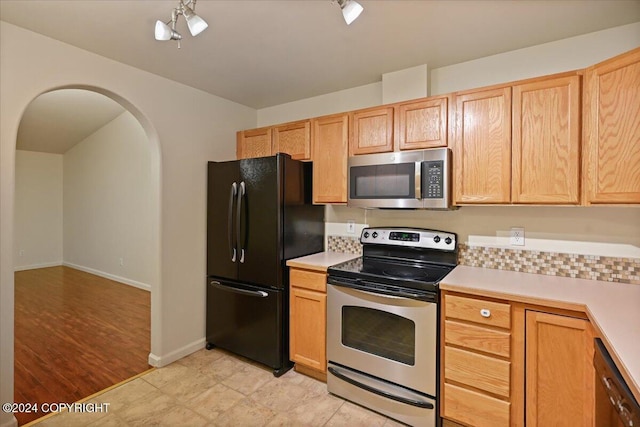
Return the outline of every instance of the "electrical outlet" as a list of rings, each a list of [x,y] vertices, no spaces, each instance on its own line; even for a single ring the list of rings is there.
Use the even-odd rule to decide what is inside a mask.
[[[347,223],[347,233],[351,234],[355,234],[355,221],[353,220],[348,220]]]
[[[119,258],[119,264],[120,266],[124,266],[124,260],[123,258]]]
[[[512,227],[510,233],[510,243],[511,245],[520,246],[524,246],[525,244],[525,231],[523,227]]]
[[[25,250],[20,250],[19,252],[19,256],[22,257],[25,255]]]

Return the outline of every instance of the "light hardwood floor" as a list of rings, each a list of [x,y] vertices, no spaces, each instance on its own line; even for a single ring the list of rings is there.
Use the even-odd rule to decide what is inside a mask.
[[[147,361],[150,350],[150,292],[70,268],[63,266],[15,272],[15,403],[35,403],[74,402],[79,400],[149,369]],[[16,417],[21,426],[44,414],[32,413],[17,413]]]

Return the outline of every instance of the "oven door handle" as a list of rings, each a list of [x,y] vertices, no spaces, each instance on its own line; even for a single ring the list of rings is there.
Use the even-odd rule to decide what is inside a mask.
[[[370,392],[402,403],[407,404],[421,408],[434,409],[434,405],[430,402],[411,399],[393,394],[387,391],[381,390],[356,380],[348,375],[348,373],[329,365],[328,371],[340,379],[355,386]]]
[[[370,286],[367,285],[367,281],[361,279],[357,279],[353,282],[345,282],[329,277],[328,282],[329,284],[357,290],[371,296],[377,297],[381,297],[389,299],[405,299],[407,298],[427,302],[437,302],[437,293],[433,292],[422,294],[412,293],[401,290],[394,290],[392,294],[387,293],[383,290],[372,290]]]

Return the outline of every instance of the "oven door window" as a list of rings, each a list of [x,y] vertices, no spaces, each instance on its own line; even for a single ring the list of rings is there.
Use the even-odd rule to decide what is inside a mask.
[[[350,171],[350,181],[349,190],[351,199],[416,199],[416,173],[421,172],[416,170],[416,163],[401,163],[399,164],[392,164],[361,166],[351,166]]]
[[[356,306],[342,306],[342,344],[349,347],[408,365],[415,366],[415,322],[403,317],[384,311]]]

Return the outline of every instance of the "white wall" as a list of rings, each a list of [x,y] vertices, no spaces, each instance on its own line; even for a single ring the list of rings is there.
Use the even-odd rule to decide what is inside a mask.
[[[585,68],[619,54],[640,46],[640,22],[588,34],[504,53],[449,66],[431,70],[430,89],[432,95],[436,95],[539,76]]]
[[[147,137],[139,122],[128,112],[124,112],[64,154],[63,206],[64,210],[63,230],[64,264],[149,290],[157,260],[148,255],[157,252],[157,242],[152,227],[153,209],[151,196],[153,187],[151,164],[151,151]]]
[[[382,82],[371,84],[318,96],[310,98],[261,109],[257,111],[258,116],[257,127],[265,126],[314,117],[347,111],[350,111],[382,104]]]
[[[63,207],[62,203],[63,181],[63,156],[59,154],[42,153],[18,150],[16,154],[15,192],[15,216],[14,265],[16,270],[46,267],[62,264],[63,256]]]
[[[0,402],[13,402],[13,330],[14,296],[13,264],[15,145],[18,127],[23,113],[30,102],[43,92],[60,88],[90,89],[108,95],[120,103],[139,120],[151,145],[152,173],[158,177],[158,184],[151,195],[153,204],[158,207],[151,225],[160,240],[159,251],[150,255],[158,260],[158,269],[153,273],[151,297],[151,340],[152,362],[162,365],[203,346],[205,332],[206,160],[226,160],[235,158],[235,131],[257,126],[257,114],[255,110],[71,46],[4,22],[0,22],[0,166],[0,333]],[[0,413],[0,426],[10,425],[13,420],[12,414]]]

